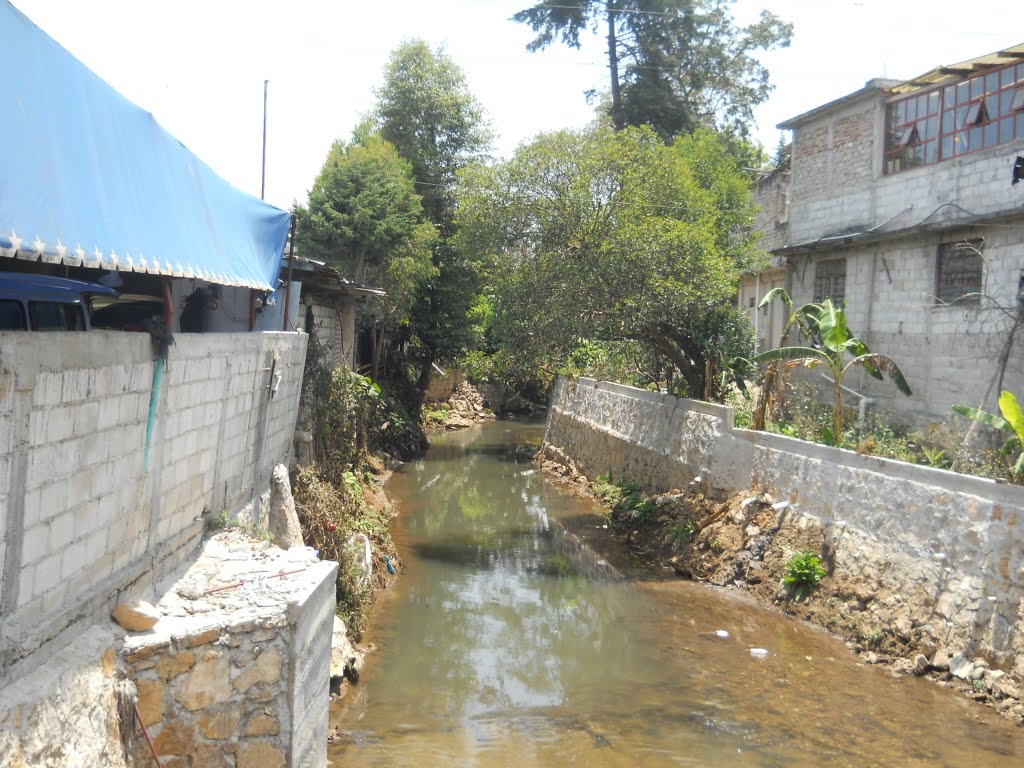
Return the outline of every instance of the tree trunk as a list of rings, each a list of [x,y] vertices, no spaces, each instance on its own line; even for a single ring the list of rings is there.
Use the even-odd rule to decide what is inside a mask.
[[[613,126],[617,131],[624,129],[624,121],[618,67],[617,42],[615,19],[616,10],[610,2],[607,11],[608,35],[608,50],[612,107],[612,118]]]

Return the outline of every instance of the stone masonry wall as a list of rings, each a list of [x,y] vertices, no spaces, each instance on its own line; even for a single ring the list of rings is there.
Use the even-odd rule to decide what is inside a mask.
[[[138,690],[140,714],[162,763],[168,768],[319,768],[325,766],[331,629],[334,613],[335,563],[319,562],[311,551],[265,548],[239,539],[238,534],[226,533],[207,541],[202,555],[156,604],[164,616],[150,632],[129,634],[120,653]],[[130,765],[151,766],[151,751],[140,730],[136,730],[131,742]]]
[[[271,469],[290,455],[305,349],[305,334],[177,334],[158,392],[154,398],[155,365],[148,335],[92,332],[60,334],[0,333],[0,476],[8,481],[0,484],[0,686],[35,666],[89,624],[106,620],[116,599],[143,591],[183,562],[199,544],[204,510],[237,512],[256,520],[267,504]]]
[[[806,518],[821,525],[839,571],[869,587],[901,594],[907,615],[915,627],[925,627],[939,647],[959,649],[987,657],[995,664],[1024,675],[1024,489],[935,469],[867,456],[771,434],[734,429],[731,409],[584,379],[577,382],[560,381],[556,386],[545,432],[545,452],[575,462],[589,474],[611,472],[614,477],[639,482],[653,492],[685,487],[693,480],[710,495],[763,491],[788,502],[794,519]]]

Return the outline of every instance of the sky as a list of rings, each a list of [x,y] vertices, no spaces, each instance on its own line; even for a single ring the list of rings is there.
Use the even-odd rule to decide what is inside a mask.
[[[260,196],[265,80],[267,84],[265,198],[283,209],[304,201],[333,141],[350,138],[353,128],[371,109],[390,52],[403,41],[417,38],[444,49],[466,74],[470,90],[482,104],[497,138],[493,154],[504,158],[539,132],[582,127],[594,117],[583,92],[606,87],[605,41],[594,34],[578,51],[557,44],[537,54],[525,51],[532,30],[509,19],[530,0],[277,0],[10,0],[23,13],[120,92],[148,112],[227,181],[254,195]],[[1024,42],[1024,5],[1018,0],[984,0],[974,5],[938,0],[928,3],[885,0],[737,0],[733,10],[738,24],[751,23],[765,8],[795,25],[792,46],[761,55],[776,87],[768,101],[757,109],[752,134],[772,154],[779,140],[778,123],[859,89],[872,77],[909,79],[940,65],[951,64]]]

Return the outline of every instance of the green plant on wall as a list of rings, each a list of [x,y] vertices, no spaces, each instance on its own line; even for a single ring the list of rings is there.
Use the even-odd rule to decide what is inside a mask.
[[[1003,448],[1003,452],[1011,457],[1011,471],[1018,482],[1024,477],[1024,412],[1016,396],[1007,390],[1000,393],[998,404],[1001,416],[983,410],[960,405],[951,406],[954,411],[987,426],[1012,433]],[[1016,459],[1012,458],[1016,453]]]
[[[758,354],[754,359],[758,363],[781,363],[784,368],[803,366],[810,368],[825,366],[833,383],[834,401],[832,441],[839,443],[842,433],[842,382],[848,371],[855,366],[861,366],[873,377],[882,381],[886,373],[902,394],[909,396],[912,392],[897,364],[887,356],[871,352],[863,341],[853,335],[848,325],[844,310],[826,298],[821,304],[807,304],[794,311],[786,327],[784,339],[793,325],[797,325],[814,346],[784,346]],[[759,304],[760,309],[778,298],[792,308],[792,301],[784,289],[772,289]]]
[[[801,600],[813,589],[820,584],[826,573],[818,556],[807,551],[794,554],[786,563],[786,573],[783,579],[783,583],[794,588],[794,596],[797,601]]]

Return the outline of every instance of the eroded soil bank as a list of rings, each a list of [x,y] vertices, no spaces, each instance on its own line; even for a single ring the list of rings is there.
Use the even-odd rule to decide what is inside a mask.
[[[754,596],[759,602],[822,627],[846,641],[846,646],[866,664],[885,665],[893,676],[912,675],[926,677],[995,710],[1019,725],[1024,725],[1024,704],[1020,680],[1003,670],[993,668],[989,660],[940,647],[934,626],[925,618],[912,617],[900,593],[870,588],[833,572],[832,554],[820,524],[793,514],[788,502],[767,495],[737,494],[721,502],[707,498],[695,488],[684,488],[648,498],[637,489],[628,503],[609,491],[609,483],[591,480],[562,455],[541,453],[537,460],[545,473],[576,492],[609,505],[609,533],[623,541],[636,561],[660,576],[691,579],[729,590],[742,590]],[[784,583],[788,562],[796,553],[818,554],[827,573],[818,586],[803,595]]]

